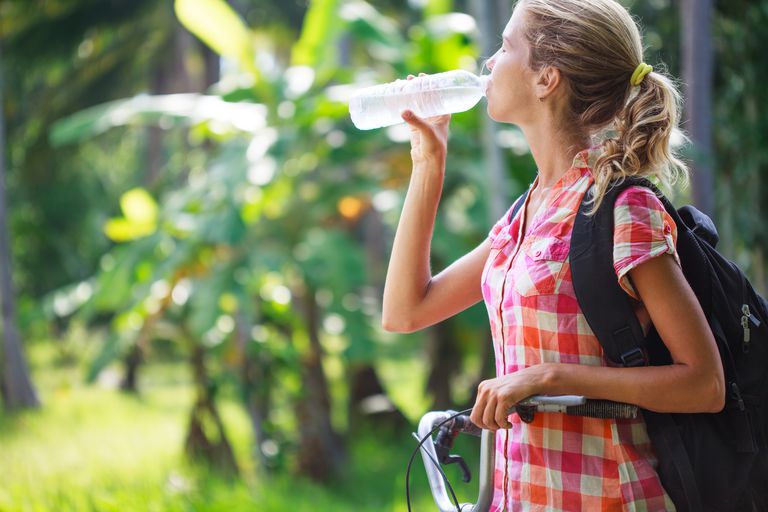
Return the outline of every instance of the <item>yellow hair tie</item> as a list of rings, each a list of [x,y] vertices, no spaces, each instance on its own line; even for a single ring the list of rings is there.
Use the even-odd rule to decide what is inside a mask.
[[[641,62],[634,71],[631,77],[630,81],[633,86],[638,86],[642,82],[646,75],[653,71],[653,67],[643,62]]]

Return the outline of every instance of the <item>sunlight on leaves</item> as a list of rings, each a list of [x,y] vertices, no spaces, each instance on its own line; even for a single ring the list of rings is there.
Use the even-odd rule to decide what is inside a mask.
[[[338,0],[311,0],[299,41],[292,49],[291,61],[293,65],[300,65],[304,66],[334,68],[338,59],[334,41],[340,34],[339,27]]]
[[[247,27],[235,11],[223,0],[176,0],[174,5],[176,14],[182,24],[191,32],[199,38],[213,50],[223,56],[235,59],[244,70],[255,71],[255,61],[251,35]]]
[[[125,193],[121,198],[120,203],[123,214],[130,222],[153,224],[157,221],[158,206],[154,200],[146,190],[139,188],[134,188]]]
[[[153,233],[157,228],[158,205],[145,189],[133,188],[121,196],[120,203],[124,217],[110,219],[105,223],[104,231],[107,236],[114,241],[121,242],[138,239]]]

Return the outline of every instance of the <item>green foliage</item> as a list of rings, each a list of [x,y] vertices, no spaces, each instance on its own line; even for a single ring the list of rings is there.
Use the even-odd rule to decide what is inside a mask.
[[[246,511],[256,509],[278,512],[289,509],[309,512],[317,510],[361,511],[404,510],[403,481],[406,462],[413,444],[407,432],[388,433],[376,428],[360,435],[351,448],[352,457],[339,478],[327,489],[288,475],[265,476],[254,467],[250,458],[251,432],[242,408],[230,399],[222,399],[222,414],[239,463],[246,470],[243,480],[232,481],[186,460],[181,451],[187,412],[194,396],[187,368],[179,364],[151,363],[142,374],[144,393],[138,398],[109,389],[107,378],[97,386],[83,386],[76,366],[55,364],[57,347],[52,343],[37,345],[32,353],[32,362],[45,404],[43,409],[9,416],[0,413],[0,471],[5,476],[0,483],[0,509],[9,512],[163,511],[168,512],[193,510],[204,512]],[[425,510],[430,502],[423,477],[418,473],[413,480],[417,508]],[[469,453],[477,447],[470,444],[463,453]]]
[[[721,185],[718,189],[721,216],[729,225],[726,241],[735,244],[742,254],[765,248],[768,237],[768,231],[763,223],[753,221],[765,216],[764,206],[768,198],[768,188],[764,179],[768,165],[768,120],[768,96],[765,85],[768,80],[768,68],[764,65],[766,44],[768,37],[762,29],[768,21],[768,5],[764,2],[718,2],[714,30],[717,61],[715,68],[715,92],[717,100],[713,112],[715,155],[715,162]],[[756,277],[765,279],[762,260],[764,256],[741,259],[740,263],[748,263]],[[763,281],[763,291],[768,283]]]
[[[95,383],[137,345],[149,349],[166,344],[177,358],[197,344],[207,348],[214,389],[235,387],[239,397],[252,390],[272,399],[265,426],[283,454],[295,444],[297,423],[291,407],[302,390],[300,365],[307,352],[309,330],[316,327],[323,350],[325,373],[331,384],[336,428],[348,426],[349,375],[360,366],[373,364],[390,400],[410,420],[431,406],[425,386],[431,369],[423,335],[400,336],[383,333],[378,325],[384,267],[411,170],[406,130],[402,125],[375,131],[357,131],[349,121],[346,100],[357,87],[404,77],[407,73],[436,72],[459,67],[478,71],[481,60],[475,21],[448,0],[429,0],[423,8],[385,2],[311,0],[304,11],[289,3],[210,0],[177,0],[172,8],[152,2],[134,2],[111,14],[92,8],[91,27],[75,18],[87,14],[87,2],[51,2],[43,12],[15,2],[9,41],[16,54],[9,65],[18,78],[9,96],[13,205],[17,260],[21,262],[22,315],[47,337],[50,327],[85,326],[100,339],[84,353],[83,375]],[[765,164],[763,67],[745,64],[760,61],[766,3],[735,2],[718,6],[717,142],[723,188],[750,206],[733,219],[740,239],[760,241],[765,235],[747,219],[764,202],[760,171]],[[432,246],[435,273],[474,247],[490,229],[486,170],[482,155],[481,107],[453,116],[446,178]],[[204,94],[149,94],[152,73],[168,65],[168,43],[178,37],[178,24],[224,58],[222,80]],[[480,305],[450,321],[455,350],[461,352],[461,370],[450,385],[458,403],[467,400],[484,364],[479,354],[487,335],[487,316]],[[627,2],[644,20],[650,63],[663,60],[679,75],[677,5],[661,0],[652,2]],[[535,167],[516,127],[501,131],[498,143],[509,149],[509,200],[534,178]],[[63,507],[114,506],[131,493],[172,511],[179,501],[138,489],[118,478],[98,484],[110,490],[125,487],[119,498],[111,491],[95,506],[84,490]],[[256,491],[244,485],[206,488],[200,479],[199,493],[183,497],[191,507],[237,507]],[[150,180],[145,157],[157,132],[163,134],[160,176]],[[276,482],[274,493],[258,488],[266,509],[281,510],[290,485]],[[343,511],[335,493],[302,486],[307,501]],[[319,306],[318,326],[310,325],[299,299],[307,296]],[[262,372],[255,389],[247,389],[242,374],[245,360]],[[36,41],[42,57],[24,67],[27,41]],[[200,43],[194,43],[184,59],[201,68]],[[349,510],[391,505],[388,497],[372,504],[361,498]],[[42,34],[62,36],[42,49],[39,43]],[[52,485],[42,502],[64,491]],[[164,485],[159,473],[145,487]],[[388,480],[383,486],[388,494],[396,485]]]
[[[143,340],[164,336],[185,347],[200,342],[220,364],[215,381],[229,381],[244,357],[280,362],[281,379],[259,384],[264,392],[294,398],[301,387],[296,374],[309,326],[297,307],[296,297],[309,291],[320,308],[320,335],[326,355],[326,372],[334,390],[335,410],[343,412],[337,424],[344,425],[348,371],[356,365],[374,363],[388,395],[404,414],[415,419],[430,403],[424,389],[430,367],[424,357],[420,337],[384,336],[379,327],[378,312],[385,254],[410,170],[404,126],[369,133],[356,130],[349,121],[345,99],[357,82],[385,81],[408,72],[442,70],[457,67],[477,68],[476,26],[469,15],[451,12],[447,4],[430,3],[429,15],[415,24],[385,14],[363,1],[340,3],[319,0],[311,3],[302,31],[289,56],[275,53],[273,67],[253,68],[253,55],[243,60],[258,34],[242,34],[238,15],[215,2],[176,2],[179,20],[209,46],[238,64],[238,73],[252,76],[247,85],[219,86],[221,97],[196,95],[138,96],[93,107],[56,122],[51,133],[56,145],[70,144],[103,134],[113,127],[158,123],[168,129],[190,128],[190,155],[204,155],[177,184],[147,192],[130,191],[121,201],[123,216],[108,221],[105,228],[111,239],[121,242],[102,257],[102,268],[91,282],[92,293],[78,308],[76,316],[95,325],[107,324],[110,333],[88,367],[91,380]],[[436,227],[434,260],[441,268],[471,249],[488,232],[488,216],[482,196],[485,187],[484,170],[477,158],[481,145],[477,111],[455,116],[444,202]],[[466,332],[464,340],[483,339],[485,316],[474,311],[459,318],[455,327]],[[473,381],[480,367],[471,363],[459,384]],[[530,175],[530,163],[522,158],[513,163]],[[242,354],[237,339],[245,334],[247,350]],[[220,14],[227,23],[210,24]],[[373,240],[367,233],[372,227],[378,233]],[[281,424],[276,412],[269,420]],[[466,350],[471,353],[475,348],[470,340]],[[231,28],[232,38],[220,33]]]
[[[241,19],[224,0],[176,0],[174,4],[176,16],[185,27],[220,55],[234,59],[246,70],[256,73],[254,62],[253,40],[249,31]]]
[[[291,61],[293,65],[302,66],[309,66],[316,69],[333,72],[337,66],[336,41],[341,33],[338,29],[341,20],[339,16],[339,0],[319,0],[310,3],[308,11],[304,21],[304,27],[301,33],[301,37],[292,50]]]
[[[153,233],[157,228],[157,205],[153,199],[146,190],[139,188],[134,188],[123,194],[120,200],[121,209],[124,217],[110,219],[106,222],[104,229],[107,236],[114,241],[123,242],[143,237]]]
[[[173,11],[159,3],[146,0],[119,2],[107,9],[97,7],[91,2],[51,1],[42,3],[15,1],[0,2],[0,31],[3,35],[4,106],[7,134],[8,190],[12,233],[16,234],[13,245],[15,285],[22,296],[34,302],[53,289],[90,277],[110,242],[99,232],[105,216],[113,211],[122,192],[139,183],[135,180],[142,151],[142,133],[134,131],[118,130],[81,146],[53,149],[48,141],[48,128],[57,119],[98,103],[133,94],[147,86],[147,70],[164,56],[168,37],[173,27]],[[34,317],[34,305],[30,304],[27,318]]]

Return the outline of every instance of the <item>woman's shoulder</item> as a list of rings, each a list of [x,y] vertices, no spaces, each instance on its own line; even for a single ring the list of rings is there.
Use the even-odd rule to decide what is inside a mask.
[[[649,188],[639,185],[632,185],[623,190],[617,195],[615,203],[615,208],[629,207],[646,208],[663,211],[664,207],[662,202],[655,192]]]
[[[654,191],[646,187],[637,185],[633,185],[628,187],[617,195],[614,205],[614,221],[616,226],[624,224],[654,224],[656,225],[667,224],[673,227],[675,223],[673,219],[666,210],[664,204]]]
[[[616,198],[614,206],[614,225],[615,231],[622,231],[628,229],[638,229],[659,230],[667,232],[674,231],[676,227],[673,219],[666,210],[664,204],[654,191],[646,187],[633,185],[620,192]]]

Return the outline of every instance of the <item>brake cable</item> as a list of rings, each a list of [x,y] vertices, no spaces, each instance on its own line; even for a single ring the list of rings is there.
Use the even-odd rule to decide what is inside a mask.
[[[409,477],[413,461],[427,439],[432,439],[432,435],[444,425],[449,422],[460,416],[470,413],[473,408],[469,408],[452,415],[438,424],[426,435],[420,439],[409,460],[406,471],[405,482],[406,497],[408,512],[411,512],[410,495],[410,490]],[[456,508],[457,512],[461,511],[455,492],[440,464],[428,453],[430,459],[438,470],[450,492],[452,500]]]

